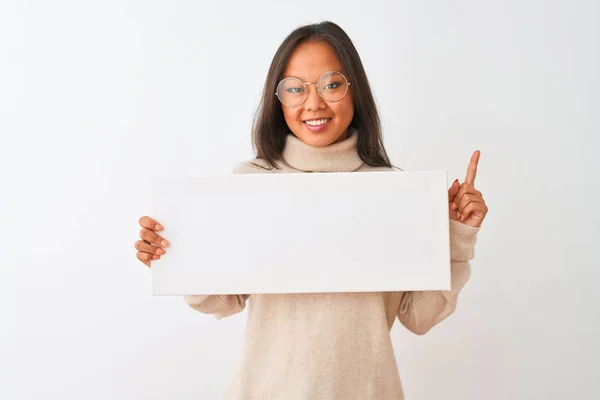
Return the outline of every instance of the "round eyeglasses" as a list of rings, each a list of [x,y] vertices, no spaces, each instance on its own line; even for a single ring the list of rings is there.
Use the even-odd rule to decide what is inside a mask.
[[[348,88],[351,84],[342,73],[335,71],[329,71],[320,76],[317,82],[303,82],[299,79],[294,77],[288,77],[281,80],[277,86],[276,95],[282,104],[289,107],[294,108],[301,106],[306,101],[308,93],[307,84],[315,84],[320,97],[327,102],[335,102],[339,101],[346,95]]]

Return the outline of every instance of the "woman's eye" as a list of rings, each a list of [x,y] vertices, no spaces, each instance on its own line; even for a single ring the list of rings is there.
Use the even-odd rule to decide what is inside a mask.
[[[341,82],[333,82],[324,86],[324,89],[330,90],[335,89],[341,86]]]
[[[304,90],[300,87],[291,87],[286,89],[286,91],[289,93],[302,93],[303,91]]]

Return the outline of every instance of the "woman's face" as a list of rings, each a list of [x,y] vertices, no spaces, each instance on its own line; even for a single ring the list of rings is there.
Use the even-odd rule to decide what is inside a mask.
[[[307,84],[308,93],[305,101],[300,107],[292,108],[282,104],[285,121],[293,134],[306,144],[315,147],[324,147],[347,138],[347,131],[354,114],[352,90],[350,85],[345,96],[337,102],[327,102],[320,97],[316,89],[316,85]],[[296,48],[283,72],[283,77],[294,77],[299,79],[303,82],[316,82],[325,72],[338,71],[348,77],[334,51],[328,43],[320,41],[303,43]]]

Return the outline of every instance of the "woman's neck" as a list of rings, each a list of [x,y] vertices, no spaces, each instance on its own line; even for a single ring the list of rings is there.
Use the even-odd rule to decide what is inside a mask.
[[[358,133],[353,129],[349,127],[345,138],[325,147],[313,147],[303,142],[292,134],[288,134],[282,156],[285,162],[293,168],[301,171],[310,172],[350,172],[359,168],[363,163],[359,156],[357,149],[357,145]]]

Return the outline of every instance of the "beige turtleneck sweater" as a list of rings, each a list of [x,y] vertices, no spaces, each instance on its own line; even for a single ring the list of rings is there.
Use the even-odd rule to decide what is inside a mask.
[[[351,293],[223,295],[217,296],[192,295],[184,297],[190,307],[203,313],[212,314],[218,319],[240,312],[248,306],[248,315],[244,346],[240,362],[228,391],[227,399],[262,400],[403,400],[403,393],[390,336],[392,326],[397,318],[408,329],[418,335],[424,334],[454,311],[459,292],[470,276],[469,260],[473,258],[478,229],[450,220],[451,268],[452,285],[449,291],[377,292]],[[233,173],[355,172],[391,169],[369,167],[362,162],[357,152],[357,135],[353,134],[347,139],[324,148],[315,148],[307,145],[292,135],[288,136],[279,169],[264,169],[265,163],[259,159],[239,164]]]

